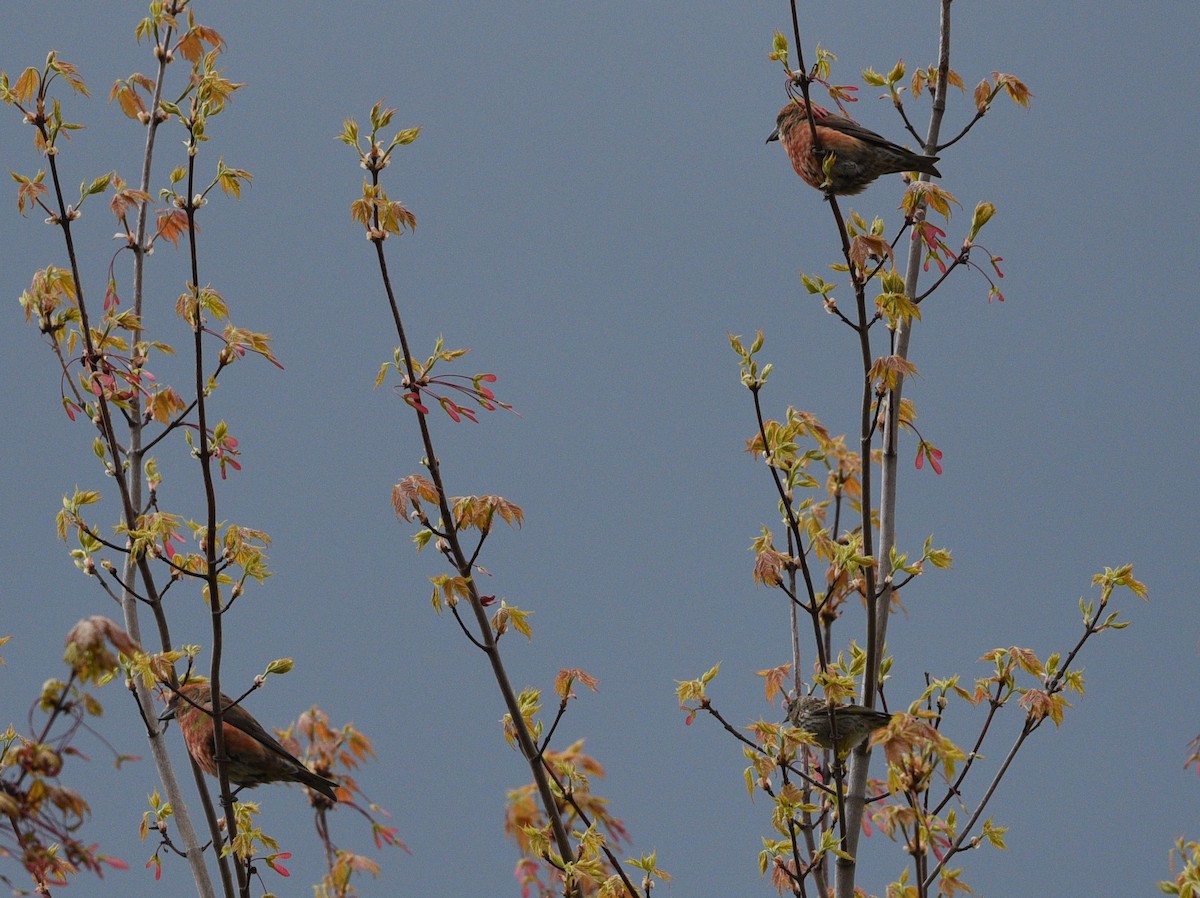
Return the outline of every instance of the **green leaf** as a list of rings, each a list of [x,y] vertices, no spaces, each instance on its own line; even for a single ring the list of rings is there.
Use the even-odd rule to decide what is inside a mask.
[[[413,143],[417,138],[421,130],[420,126],[403,130],[399,132],[392,138],[391,145],[393,147],[399,145],[407,145]]]

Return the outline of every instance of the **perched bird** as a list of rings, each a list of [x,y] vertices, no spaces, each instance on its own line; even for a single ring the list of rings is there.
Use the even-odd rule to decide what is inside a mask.
[[[818,146],[814,154],[808,107],[801,101],[794,101],[783,107],[777,118],[777,126],[766,142],[778,140],[782,143],[797,174],[809,185],[836,195],[853,195],[861,192],[880,175],[908,171],[918,171],[940,178],[940,173],[934,165],[938,158],[916,154],[849,120],[813,104],[814,120]],[[834,153],[835,160],[829,173],[827,185],[823,162],[827,153]]]
[[[885,712],[851,704],[833,707],[833,715],[837,738],[837,754],[844,755],[866,739],[872,732],[887,725],[893,716]],[[802,695],[790,702],[787,711],[788,720],[795,726],[812,734],[816,743],[825,749],[834,748],[833,734],[831,730],[829,708],[823,698]]]
[[[254,717],[240,706],[234,706],[231,698],[222,694],[222,722],[229,780],[239,787],[254,787],[263,783],[286,781],[301,783],[336,803],[336,783],[311,771],[263,728]],[[211,689],[209,683],[192,681],[181,686],[178,694],[172,695],[160,720],[177,719],[190,755],[205,772],[214,777],[218,776],[212,720]]]

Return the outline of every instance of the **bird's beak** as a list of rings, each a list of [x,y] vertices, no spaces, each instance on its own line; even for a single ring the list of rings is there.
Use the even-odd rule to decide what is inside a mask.
[[[170,703],[164,711],[158,718],[158,722],[165,722],[176,718],[176,713],[177,707],[174,703]]]
[[[779,140],[779,127],[773,130],[766,140],[766,143]]]

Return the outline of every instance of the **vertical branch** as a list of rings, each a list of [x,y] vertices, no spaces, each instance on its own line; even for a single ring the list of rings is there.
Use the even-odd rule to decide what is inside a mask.
[[[874,557],[874,529],[871,513],[874,490],[871,463],[871,447],[875,428],[874,401],[874,387],[870,373],[873,360],[870,339],[870,326],[865,295],[866,281],[852,259],[848,232],[836,197],[832,194],[826,194],[836,223],[855,298],[857,322],[854,328],[858,336],[863,379],[860,400],[860,424],[859,445],[861,493],[860,526],[863,556]],[[882,637],[871,624],[875,616],[876,594],[876,575],[873,566],[863,568],[864,586],[868,611],[868,623],[866,636],[867,662],[864,684],[864,707],[873,707]]]
[[[873,493],[871,455],[874,427],[874,389],[871,376],[872,358],[865,295],[865,286],[856,274],[847,249],[847,260],[854,283],[863,382],[860,403],[861,536],[863,556],[874,557],[874,526],[871,515]],[[840,831],[844,854],[837,857],[835,887],[838,898],[853,898],[856,869],[856,853],[862,815],[864,811],[869,756],[863,754],[861,745],[853,752],[844,808],[846,818]],[[863,685],[864,707],[873,707],[878,680],[879,659],[882,652],[883,637],[875,624],[878,610],[877,583],[874,565],[867,565],[863,570],[865,595],[867,602],[866,629],[866,666]],[[847,234],[839,216],[839,226],[845,243]],[[836,204],[830,196],[832,207],[837,211]]]
[[[223,656],[223,615],[218,564],[221,556],[217,548],[217,502],[212,467],[212,451],[209,434],[206,379],[204,370],[202,302],[199,276],[195,216],[198,207],[195,183],[195,162],[198,145],[194,124],[201,101],[193,101],[193,114],[189,123],[187,190],[184,207],[186,213],[190,264],[190,288],[192,293],[191,324],[193,332],[194,382],[196,401],[198,454],[204,489],[206,514],[203,550],[205,558],[204,582],[208,600],[213,641],[209,675],[210,679],[214,753],[217,764],[222,807],[224,811],[228,842],[232,844],[237,836],[237,825],[227,763],[220,684],[220,669]],[[250,881],[245,865],[235,857],[233,866],[237,876],[239,895],[249,898]],[[219,831],[213,834],[214,853],[220,854],[222,840]]]
[[[422,461],[437,492],[437,504],[441,518],[440,550],[465,584],[466,597],[478,629],[478,638],[468,635],[486,654],[511,722],[521,752],[531,771],[540,800],[550,827],[554,846],[561,860],[545,859],[560,869],[576,856],[541,754],[525,719],[520,702],[502,659],[495,634],[473,576],[474,558],[462,545],[425,413],[418,409],[420,383],[388,268],[383,245],[387,232],[381,221],[379,206],[373,205],[367,234],[376,249],[377,260],[394,327],[399,340],[406,387],[416,401],[413,406],[420,432],[424,455]],[[379,173],[387,164],[387,156],[375,142],[378,126],[373,118],[370,152],[360,153],[362,165],[370,172],[372,194],[380,197]],[[564,871],[567,896],[578,896],[582,892]]]
[[[163,738],[164,728],[147,732],[150,749],[180,835],[192,874],[201,898],[215,898],[214,887],[204,860],[199,841]],[[139,645],[143,645],[137,599],[129,587],[138,573],[141,577],[146,597],[154,617],[162,651],[172,649],[172,643],[151,568],[145,558],[137,559],[127,554],[123,567],[122,611],[125,629]],[[117,474],[126,487],[128,499],[125,509],[126,524],[132,529],[144,508],[143,441],[144,424],[141,393],[134,390],[128,417],[129,433],[126,470]],[[146,138],[138,187],[143,194],[148,195],[158,127],[166,120],[161,105],[166,68],[170,60],[169,48],[174,30],[169,24],[156,42],[157,69],[146,128]],[[144,302],[144,278],[150,201],[139,202],[133,246],[133,308],[138,327],[130,336],[134,345],[141,340]],[[211,833],[219,833],[216,818],[199,770],[193,762],[192,767]],[[154,707],[150,691],[135,677],[136,699],[144,709]],[[233,893],[227,859],[219,858],[219,866],[226,895]],[[173,1],[165,11],[171,15],[179,14],[180,10]]]
[[[886,564],[895,542],[896,493],[898,464],[899,412],[904,380],[902,373],[897,376],[896,387],[888,393],[885,414],[882,492],[880,511],[881,531],[881,563]],[[941,0],[941,11],[938,72],[930,123],[924,148],[928,154],[937,145],[945,107],[949,68],[950,38],[950,7],[952,0]],[[911,241],[906,261],[905,290],[909,298],[917,296],[917,285],[921,268],[921,245],[919,241]],[[891,601],[892,583],[890,576],[885,578],[875,621],[881,640],[885,638]],[[896,330],[894,354],[907,359],[911,334],[911,322],[901,319]],[[926,211],[923,203],[914,215],[917,222],[924,219]]]
[[[887,569],[895,543],[898,460],[899,416],[903,379],[902,374],[886,399],[881,482],[879,554],[876,562],[882,579],[882,587],[877,594],[873,587],[869,593],[869,650],[872,643],[877,651],[873,654],[869,651],[861,701],[864,706],[873,707],[878,689],[878,673],[892,600],[893,584]],[[930,122],[924,146],[927,153],[937,145],[945,107],[949,68],[950,40],[950,8],[952,0],[941,0],[938,70]],[[851,856],[855,854],[865,806],[865,795],[870,756],[869,742],[855,748],[852,759],[848,808],[849,837],[844,847]],[[905,274],[905,292],[910,297],[916,296],[921,264],[921,245],[910,241]],[[910,323],[902,321],[897,328],[893,353],[907,359],[911,330]],[[845,883],[839,876],[837,898],[852,898],[854,881],[849,876]],[[923,204],[914,216],[919,222],[926,215]],[[863,456],[864,473],[869,469],[869,456]],[[869,506],[864,495],[864,508]]]
[[[801,693],[802,686],[801,665],[801,653],[799,629],[800,623],[797,601],[791,600],[789,604],[789,620],[792,645],[793,683],[793,691],[798,697]],[[788,554],[794,557],[802,552],[804,548],[795,546],[793,533],[790,528],[786,533]],[[790,597],[796,596],[797,580],[795,568],[791,567],[788,572]]]
[[[414,410],[418,421],[424,452],[424,463],[436,488],[447,548],[443,551],[468,586],[468,601],[479,630],[479,640],[488,659],[512,722],[522,754],[531,769],[540,799],[552,829],[555,844],[564,862],[572,857],[573,850],[538,749],[525,723],[518,698],[503,663],[492,627],[472,575],[472,565],[460,542],[425,414]],[[387,266],[382,237],[376,237],[371,240],[376,247],[378,263],[404,360],[409,385],[415,385],[418,381]],[[378,170],[372,170],[373,185],[378,187]],[[383,233],[376,219],[376,231]]]

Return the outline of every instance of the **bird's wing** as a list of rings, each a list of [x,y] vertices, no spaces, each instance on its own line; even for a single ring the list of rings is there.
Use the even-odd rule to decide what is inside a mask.
[[[852,120],[831,113],[823,117],[817,116],[816,123],[820,126],[827,127],[869,144],[905,152],[903,148],[879,134],[858,124]]]
[[[259,742],[267,748],[281,756],[303,766],[302,762],[289,752],[250,715],[239,707],[227,708],[223,714],[223,721],[243,733]]]

